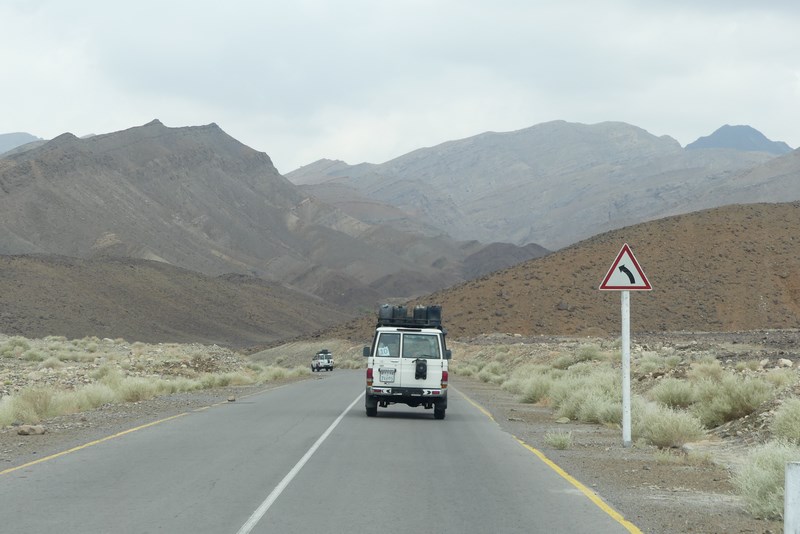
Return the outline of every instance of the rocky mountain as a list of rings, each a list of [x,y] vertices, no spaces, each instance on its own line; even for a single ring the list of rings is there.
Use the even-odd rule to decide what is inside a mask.
[[[774,153],[716,148],[683,149],[672,137],[656,137],[635,126],[617,122],[588,125],[555,121],[512,132],[500,133],[491,132],[414,151],[385,163],[349,166],[342,162],[322,160],[287,174],[287,178],[324,201],[349,209],[340,201],[347,196],[359,199],[359,206],[377,203],[392,206],[422,223],[441,228],[457,239],[475,239],[485,242],[536,243],[552,251],[603,231],[686,211],[687,202],[701,196],[710,201],[697,209],[728,204],[730,199],[704,196],[707,191],[775,158]],[[800,198],[800,187],[792,198]]]
[[[79,258],[134,258],[155,260],[208,275],[231,273],[248,274],[294,287],[344,307],[371,306],[382,298],[421,295],[464,280],[463,260],[483,247],[479,242],[459,243],[437,231],[415,233],[404,226],[363,222],[302,192],[277,172],[268,156],[239,143],[214,124],[199,127],[169,128],[157,121],[123,131],[80,139],[68,133],[32,149],[0,157],[0,254],[53,254]],[[519,259],[519,250],[507,257],[507,265]],[[480,272],[480,266],[472,259],[469,272]]]
[[[631,334],[651,332],[708,332],[783,329],[796,329],[800,321],[800,239],[795,235],[800,225],[800,202],[733,205],[664,218],[603,233],[553,253],[435,293],[412,303],[442,304],[443,319],[452,338],[470,338],[484,334],[503,333],[537,336],[542,335],[617,336],[621,327],[620,291],[599,291],[600,284],[624,243],[628,243],[652,286],[652,291],[631,291]],[[367,339],[376,319],[374,311],[353,325],[332,330],[328,335]]]
[[[485,334],[504,333],[537,336],[583,335],[618,336],[620,327],[620,292],[597,290],[623,244],[628,242],[654,290],[631,293],[631,335],[642,333],[795,329],[800,322],[800,241],[795,235],[800,223],[800,202],[733,205],[664,218],[607,232],[542,257],[428,295],[411,302],[442,304],[445,323],[452,339],[470,338]],[[239,346],[272,344],[296,336],[339,336],[365,342],[370,338],[377,307],[365,310],[358,319],[274,284],[243,275],[211,277],[147,260],[80,260],[62,257],[0,257],[0,332],[38,337],[47,335],[121,337],[129,341],[200,341]]]
[[[22,132],[18,132],[14,133],[10,133],[0,134],[0,154],[10,151],[26,144],[42,141],[43,140],[30,134]]]
[[[746,151],[756,151],[782,155],[792,151],[791,147],[784,142],[772,141],[757,130],[747,125],[725,125],[708,136],[702,137],[687,145],[685,149],[698,149],[719,148]]]

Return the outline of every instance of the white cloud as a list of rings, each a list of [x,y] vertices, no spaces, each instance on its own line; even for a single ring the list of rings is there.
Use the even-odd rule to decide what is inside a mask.
[[[37,0],[0,3],[0,58],[6,82],[0,89],[4,109],[0,132],[23,131],[49,138],[68,130],[78,135],[125,129],[158,118],[171,127],[215,122],[239,140],[270,155],[283,173],[322,157],[379,163],[417,148],[488,131],[509,131],[556,119],[580,122],[625,121],[659,135],[670,134],[684,145],[724,124],[751,124],[769,137],[799,147],[800,89],[798,61],[800,10],[793,2],[635,2],[631,1],[546,3],[521,1],[456,0],[387,2],[305,0],[293,3],[251,0],[222,3],[203,0],[117,2]]]

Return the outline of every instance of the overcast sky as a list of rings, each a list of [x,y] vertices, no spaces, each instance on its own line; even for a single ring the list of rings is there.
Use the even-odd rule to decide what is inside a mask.
[[[246,0],[210,1],[0,0],[0,133],[25,132],[48,139],[68,131],[79,136],[117,131],[158,119],[170,128],[215,123],[244,144],[268,154],[282,174],[321,158],[380,163],[422,147],[492,131],[513,131],[556,119],[588,124],[620,120],[659,135],[670,135],[685,145],[725,124],[747,124],[795,148],[800,147],[800,3],[796,0],[551,1],[521,0]]]

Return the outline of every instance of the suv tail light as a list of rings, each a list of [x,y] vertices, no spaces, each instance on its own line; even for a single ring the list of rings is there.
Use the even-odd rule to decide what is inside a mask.
[[[448,384],[448,371],[444,370],[442,372],[441,385],[442,389],[446,388]]]
[[[367,386],[372,386],[373,382],[373,369],[371,368],[367,368],[366,373],[366,380]]]

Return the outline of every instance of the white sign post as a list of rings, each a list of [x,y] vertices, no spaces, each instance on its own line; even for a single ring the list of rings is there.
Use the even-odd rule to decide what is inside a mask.
[[[621,291],[621,337],[622,359],[622,411],[623,447],[631,447],[631,413],[630,360],[630,290],[644,290],[648,291],[652,289],[650,284],[627,243],[625,243],[613,263],[600,286],[599,290],[616,290]]]
[[[784,512],[784,534],[796,534],[800,533],[800,462],[788,462],[785,467],[785,481]]]

